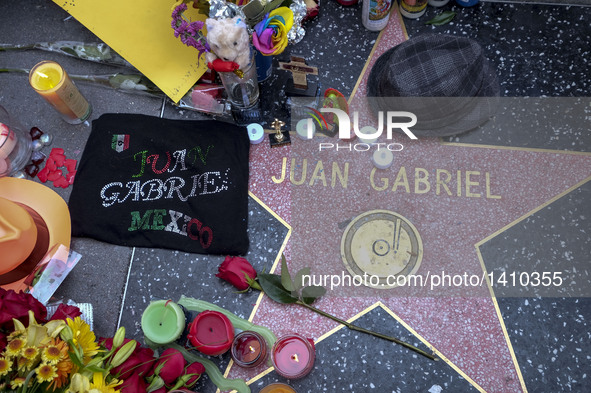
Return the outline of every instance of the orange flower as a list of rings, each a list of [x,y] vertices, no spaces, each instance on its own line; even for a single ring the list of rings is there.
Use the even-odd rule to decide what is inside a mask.
[[[67,384],[70,374],[73,368],[73,363],[69,359],[58,362],[56,366],[56,371],[57,375],[56,376],[49,385],[47,389],[51,389],[54,391],[62,387]]]
[[[51,348],[59,350],[59,356],[57,356],[56,371],[56,376],[51,382],[48,387],[54,391],[60,388],[65,385],[68,381],[69,376],[73,369],[73,364],[68,354],[68,347],[67,343],[63,341],[58,338],[53,338],[48,344],[46,348]]]

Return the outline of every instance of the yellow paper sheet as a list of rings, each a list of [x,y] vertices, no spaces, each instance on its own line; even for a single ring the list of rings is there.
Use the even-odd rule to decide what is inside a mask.
[[[145,75],[176,103],[184,96],[206,70],[206,62],[204,57],[199,61],[198,51],[194,48],[184,45],[174,34],[171,24],[171,14],[175,0],[52,0],[60,6]],[[196,9],[190,8],[186,13],[194,20],[205,20],[205,16],[197,13]]]

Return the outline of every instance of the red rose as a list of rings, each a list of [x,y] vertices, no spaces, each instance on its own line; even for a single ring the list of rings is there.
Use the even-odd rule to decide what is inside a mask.
[[[64,303],[60,303],[57,309],[53,315],[49,320],[64,320],[64,322],[67,318],[74,319],[82,314],[80,310],[77,306],[68,305]]]
[[[233,257],[227,256],[218,269],[219,273],[216,276],[230,283],[238,289],[243,290],[249,289],[250,285],[246,276],[253,280],[256,278],[257,274],[252,265],[245,259],[241,257]]]
[[[205,372],[205,368],[204,367],[201,363],[197,362],[194,362],[190,364],[185,368],[184,375],[195,374],[186,382],[185,386],[187,387],[191,387],[197,382],[201,375]]]
[[[183,375],[185,364],[185,360],[181,352],[173,348],[167,348],[160,356],[155,367],[155,373],[161,377],[165,384],[169,385],[175,382],[176,379]]]
[[[110,372],[119,379],[125,380],[136,374],[146,377],[150,375],[155,361],[153,349],[142,347],[138,344],[134,351],[127,360],[117,367],[113,368]],[[109,350],[112,345],[112,339],[107,339],[103,345]],[[123,345],[129,341],[129,339],[125,339]]]
[[[14,318],[20,321],[27,327],[29,320],[28,315],[28,311],[31,310],[34,312],[35,318],[39,323],[44,323],[47,316],[47,311],[44,305],[30,294],[18,291],[18,293],[13,290],[5,290],[0,287],[0,328],[12,332],[14,328],[14,325],[12,319]]]
[[[129,378],[125,379],[123,383],[120,387],[122,393],[147,393],[147,389],[148,385],[143,376],[138,373],[133,373]]]

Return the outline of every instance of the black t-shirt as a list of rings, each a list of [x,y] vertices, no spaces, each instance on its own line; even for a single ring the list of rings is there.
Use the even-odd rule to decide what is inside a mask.
[[[105,114],[92,122],[92,130],[79,164],[69,202],[72,221],[72,235],[89,237],[118,245],[175,249],[182,251],[205,254],[242,255],[248,251],[247,219],[248,215],[249,139],[245,128],[213,120],[197,121],[172,120],[137,114]]]

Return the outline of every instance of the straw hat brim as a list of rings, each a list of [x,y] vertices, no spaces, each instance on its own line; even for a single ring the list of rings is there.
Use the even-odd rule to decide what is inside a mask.
[[[48,251],[57,244],[62,244],[69,248],[71,239],[71,223],[69,210],[67,205],[63,198],[54,191],[48,187],[30,180],[8,177],[4,177],[0,179],[0,197],[25,205],[32,209],[39,214],[46,224],[49,234],[49,238]],[[21,290],[27,287],[25,286],[22,279],[2,286],[2,288],[7,289]]]

